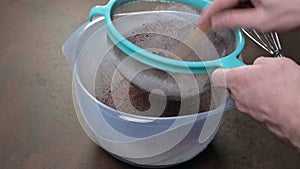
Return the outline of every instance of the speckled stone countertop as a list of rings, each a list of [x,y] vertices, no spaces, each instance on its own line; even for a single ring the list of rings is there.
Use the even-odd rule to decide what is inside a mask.
[[[89,9],[96,4],[105,4],[107,1],[81,0],[68,1],[64,0],[20,0],[16,1],[2,0],[0,4],[1,8],[0,13],[0,49],[1,53],[0,58],[0,169],[63,169],[67,168],[78,169],[98,169],[102,168],[117,169],[128,169],[133,167],[117,160],[93,143],[83,131],[77,119],[72,102],[72,75],[68,65],[61,51],[61,46],[67,37],[78,27],[87,20]],[[278,140],[258,123],[234,109],[228,113],[221,129],[212,143],[205,151],[193,159],[174,168],[237,169],[295,169],[300,167],[300,154],[292,147]],[[300,58],[300,32],[295,32],[281,35],[282,41],[286,54],[299,62]],[[243,54],[246,63],[251,64],[256,57],[264,54],[264,52],[247,39],[247,44]]]

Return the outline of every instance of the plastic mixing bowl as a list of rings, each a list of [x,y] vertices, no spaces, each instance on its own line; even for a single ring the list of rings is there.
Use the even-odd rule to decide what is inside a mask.
[[[224,112],[234,107],[234,103],[230,97],[226,97],[226,102],[215,109],[207,112],[182,116],[168,117],[147,117],[134,115],[119,111],[107,106],[96,99],[95,87],[96,81],[96,76],[99,66],[109,64],[104,58],[109,50],[107,43],[107,37],[105,27],[104,18],[101,17],[96,19],[92,22],[86,23],[79,28],[67,39],[62,48],[64,54],[73,72],[73,99],[77,116],[82,126],[89,137],[97,144],[117,158],[134,165],[145,167],[165,167],[179,164],[191,159],[204,150],[212,140],[218,131],[224,117]]]

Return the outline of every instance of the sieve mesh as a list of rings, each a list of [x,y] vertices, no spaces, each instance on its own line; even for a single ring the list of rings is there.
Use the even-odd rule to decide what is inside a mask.
[[[200,16],[200,11],[192,7],[179,3],[169,2],[135,1],[133,2],[125,3],[119,6],[112,11],[112,20],[115,27],[121,35],[134,44],[148,51],[161,56],[173,59],[187,61],[205,61],[218,59],[230,53],[235,49],[234,35],[230,30],[215,31],[210,29],[205,33],[201,31],[197,28],[196,24]],[[121,74],[135,86],[147,92],[151,92],[152,90],[159,89],[163,91],[163,97],[165,96],[169,99],[177,101],[198,96],[210,89],[209,74],[184,74],[168,72],[145,65],[129,57],[124,53],[113,43],[108,38],[108,42],[112,48],[111,56],[115,65]],[[119,65],[126,60],[124,67]],[[157,95],[161,95],[160,91]]]
[[[112,69],[117,71],[109,72],[111,66],[107,65],[99,67],[96,79],[100,79],[96,88],[96,93],[97,99],[111,107],[124,112],[141,115],[158,117],[159,116],[176,116],[196,113],[211,110],[224,103],[227,95],[223,93],[216,94],[215,90],[211,90],[209,76],[209,74],[177,73],[162,70],[146,65],[139,61],[130,57],[120,49],[118,43],[108,36],[107,41],[110,49],[105,56],[108,62],[114,65]],[[111,13],[112,23],[119,33],[130,42],[138,46],[143,49],[163,57],[179,61],[200,62],[218,59],[232,52],[235,48],[235,36],[233,32],[229,30],[216,31],[209,29],[205,33],[197,28],[196,24],[200,17],[200,11],[186,5],[178,3],[160,2],[144,2],[137,1],[133,2],[118,4]],[[109,75],[110,77],[104,81],[100,80]],[[108,84],[108,86],[103,86],[103,84]]]

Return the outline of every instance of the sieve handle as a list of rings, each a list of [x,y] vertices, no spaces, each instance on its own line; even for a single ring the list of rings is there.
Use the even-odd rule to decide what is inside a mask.
[[[227,57],[221,59],[221,68],[234,68],[242,66],[243,66],[247,65],[238,59],[239,58],[234,57],[230,57],[226,58]]]
[[[105,17],[105,20],[107,21],[106,17],[107,18],[111,17],[110,16],[110,6],[112,6],[108,4],[104,6],[95,6],[90,10],[89,17],[89,21],[92,21],[94,16],[97,15],[99,15]]]

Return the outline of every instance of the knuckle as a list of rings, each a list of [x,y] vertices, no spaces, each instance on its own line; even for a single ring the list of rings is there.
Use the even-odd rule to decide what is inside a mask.
[[[241,84],[239,79],[235,79],[233,80],[232,80],[230,84],[232,84],[230,86],[230,90],[233,91],[235,91],[236,94],[240,94],[240,92]]]
[[[263,19],[262,19],[258,21],[257,20],[255,27],[255,29],[258,29],[262,32],[268,32],[271,28],[271,26],[270,28],[271,24],[267,23],[268,22]]]
[[[280,62],[279,66],[282,71],[286,71],[293,72],[295,71],[292,71],[297,69],[294,69],[299,67],[292,59],[288,58],[287,58],[283,57],[285,58],[280,58],[281,62]]]
[[[242,112],[246,113],[246,110],[244,106],[238,102],[236,102],[236,108],[241,112]]]
[[[230,90],[236,93],[238,93],[242,87],[243,82],[242,78],[241,78],[237,76],[234,76],[228,80],[228,85]]]
[[[256,59],[255,60],[253,64],[255,65],[264,63],[266,60],[266,58],[262,56],[260,57],[259,57]]]
[[[267,32],[269,30],[268,25],[269,24],[265,24],[261,23],[263,24],[257,24],[258,30],[259,28],[261,32]]]
[[[261,31],[262,32],[266,32],[270,30],[270,26],[273,24],[268,22],[271,20],[267,17],[268,15],[264,12],[266,11],[258,11],[258,14],[261,16],[254,22],[253,27],[255,29],[257,29]]]
[[[224,12],[223,21],[224,25],[225,25],[232,28],[236,26],[236,16],[231,12],[226,12],[225,14]]]
[[[290,64],[294,64],[295,63],[292,59],[285,57],[280,58],[284,60],[284,62],[286,62]]]

